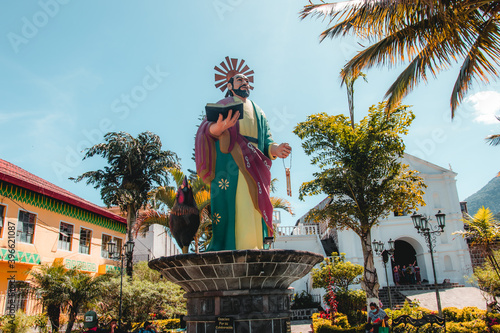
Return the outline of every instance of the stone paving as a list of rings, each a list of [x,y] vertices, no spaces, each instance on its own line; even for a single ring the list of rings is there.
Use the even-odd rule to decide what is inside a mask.
[[[442,308],[451,307],[463,308],[468,306],[472,306],[481,309],[486,310],[486,302],[478,288],[472,287],[462,287],[458,288],[454,288],[441,290],[439,291]],[[421,306],[433,311],[437,311],[436,295],[434,290],[429,291],[399,291],[405,295],[405,296],[413,301],[418,301]]]
[[[312,332],[311,323],[313,322],[310,320],[302,320],[298,321],[292,321],[291,324],[291,332],[294,333],[308,333]]]

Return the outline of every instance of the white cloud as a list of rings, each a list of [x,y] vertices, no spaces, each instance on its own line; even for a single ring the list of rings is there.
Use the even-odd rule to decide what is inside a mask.
[[[474,111],[474,121],[479,123],[490,124],[498,124],[498,121],[495,116],[500,114],[500,92],[494,91],[481,91],[467,98],[466,102],[470,103]]]

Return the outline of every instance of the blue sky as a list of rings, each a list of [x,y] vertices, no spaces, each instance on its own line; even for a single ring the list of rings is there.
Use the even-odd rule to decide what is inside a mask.
[[[215,102],[224,96],[214,86],[214,68],[227,56],[242,59],[255,71],[255,82],[251,97],[267,113],[276,142],[289,142],[293,148],[291,173],[293,197],[289,198],[297,214],[294,218],[283,214],[284,224],[291,224],[322,198],[318,197],[299,202],[297,195],[299,184],[311,179],[314,168],[300,146],[300,141],[292,132],[294,126],[311,114],[321,112],[332,114],[347,113],[347,97],[338,77],[339,70],[360,48],[353,38],[319,41],[318,36],[328,24],[320,20],[299,20],[298,12],[308,1],[275,0],[141,1],[42,0],[1,2],[0,7],[0,126],[4,138],[0,142],[0,157],[97,204],[102,204],[98,191],[82,183],[75,184],[67,179],[102,166],[100,159],[81,161],[82,150],[100,141],[107,131],[125,131],[134,135],[147,130],[160,135],[165,149],[175,151],[181,159],[183,170],[195,168],[191,158],[198,118],[207,102]],[[403,102],[412,106],[416,118],[405,141],[408,152],[458,173],[457,184],[460,199],[464,199],[485,185],[499,170],[499,147],[489,147],[484,140],[485,135],[500,132],[500,124],[492,114],[500,114],[500,84],[476,85],[458,111],[454,122],[450,121],[449,97],[458,69],[456,65],[413,91]],[[368,107],[380,101],[400,68],[374,68],[366,72],[368,84],[361,80],[355,84],[355,117],[357,121],[367,114]],[[286,197],[284,164],[278,159],[272,167],[273,176],[279,179],[277,196]]]

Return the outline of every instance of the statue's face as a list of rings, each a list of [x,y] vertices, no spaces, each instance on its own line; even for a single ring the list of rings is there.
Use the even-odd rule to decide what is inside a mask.
[[[229,89],[232,89],[233,93],[237,95],[244,98],[248,97],[250,93],[250,87],[248,78],[244,75],[242,74],[238,74],[233,77],[233,83],[232,88],[230,84],[229,85]]]

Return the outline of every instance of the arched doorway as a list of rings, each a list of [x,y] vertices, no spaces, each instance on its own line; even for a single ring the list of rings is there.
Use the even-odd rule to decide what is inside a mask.
[[[393,265],[399,265],[400,267],[407,266],[416,262],[417,260],[416,256],[416,252],[413,246],[409,243],[403,240],[395,240],[395,247]]]

